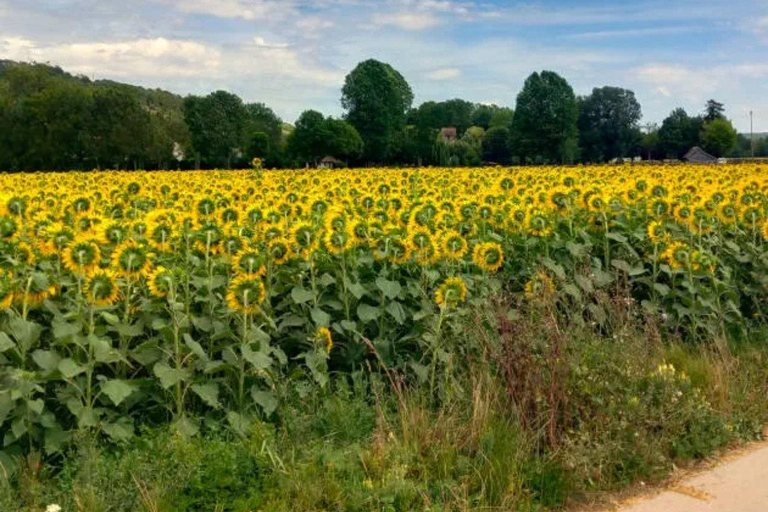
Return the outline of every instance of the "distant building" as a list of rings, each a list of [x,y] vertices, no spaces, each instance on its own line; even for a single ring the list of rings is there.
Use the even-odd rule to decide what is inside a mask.
[[[445,127],[440,130],[440,135],[444,143],[451,143],[456,142],[458,138],[457,135],[457,127]]]
[[[697,164],[712,164],[717,163],[717,158],[705,152],[704,150],[697,146],[693,146],[684,156],[683,159],[685,162]]]
[[[323,169],[332,169],[338,167],[343,166],[343,162],[331,156],[326,156],[319,162],[318,168]]]

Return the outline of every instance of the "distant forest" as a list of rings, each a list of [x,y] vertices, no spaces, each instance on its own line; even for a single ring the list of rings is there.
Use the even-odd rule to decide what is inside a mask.
[[[595,88],[590,95],[578,97],[565,79],[552,71],[535,72],[526,79],[514,108],[474,103],[459,99],[439,102],[429,101],[414,108],[412,90],[403,75],[386,63],[370,60],[361,63],[347,76],[340,96],[345,115],[337,119],[313,110],[304,111],[293,126],[283,122],[265,103],[247,103],[231,92],[217,91],[208,95],[183,97],[158,89],[148,89],[107,80],[91,80],[49,65],[0,61],[0,170],[231,168],[249,166],[255,157],[261,159],[265,168],[312,167],[331,156],[335,165],[415,165],[474,166],[489,163],[506,165],[605,162],[628,157],[651,159],[680,158],[696,144],[715,156],[749,157],[752,152],[750,138],[735,132],[722,104],[712,99],[695,115],[676,108],[660,125],[640,125],[642,110],[632,91],[610,86]],[[755,137],[754,156],[768,156],[768,137]]]

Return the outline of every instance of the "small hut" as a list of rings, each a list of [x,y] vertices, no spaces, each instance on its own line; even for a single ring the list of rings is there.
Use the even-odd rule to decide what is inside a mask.
[[[697,164],[712,164],[717,163],[717,158],[705,152],[704,150],[697,146],[693,146],[684,156],[683,159],[685,162]]]
[[[338,167],[343,166],[343,162],[339,160],[332,156],[326,156],[319,162],[318,168],[323,169],[332,169]]]

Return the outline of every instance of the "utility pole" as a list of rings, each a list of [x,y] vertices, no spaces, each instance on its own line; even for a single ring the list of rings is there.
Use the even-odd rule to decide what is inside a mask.
[[[753,112],[751,109],[749,113],[750,115],[750,135],[751,153],[751,157],[754,158],[754,142],[753,121]]]

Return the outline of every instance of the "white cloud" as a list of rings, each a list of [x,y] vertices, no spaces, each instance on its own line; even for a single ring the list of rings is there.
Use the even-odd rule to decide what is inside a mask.
[[[411,12],[401,12],[390,14],[375,14],[373,17],[373,24],[381,26],[392,26],[406,30],[412,30],[416,31],[434,27],[440,23],[439,19],[434,15],[429,13]]]
[[[260,37],[255,37],[253,40],[256,45],[261,48],[287,48],[289,45],[286,43],[268,43],[264,38]]]
[[[281,18],[296,12],[293,2],[289,0],[155,0],[171,5],[179,12],[195,14],[204,14],[224,18],[241,18],[247,20],[256,20],[277,17]]]
[[[38,45],[32,41],[15,38],[0,40],[0,44],[11,59],[47,62],[59,65],[74,73],[113,76],[151,75],[156,76],[191,76],[202,72],[218,69],[221,61],[221,51],[193,41],[159,38],[117,42],[76,43],[53,45]]]
[[[461,71],[457,68],[442,68],[430,72],[426,75],[433,80],[448,80],[456,78],[461,75]]]
[[[637,37],[644,37],[670,35],[685,33],[698,32],[704,30],[699,27],[671,26],[669,27],[657,27],[633,29],[608,30],[588,32],[573,34],[566,37],[570,39],[585,40],[610,39]]]

